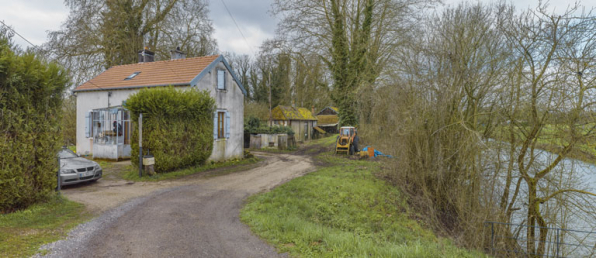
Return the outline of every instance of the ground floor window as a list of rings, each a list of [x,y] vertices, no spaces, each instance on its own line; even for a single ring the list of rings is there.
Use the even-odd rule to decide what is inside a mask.
[[[214,128],[213,135],[215,140],[220,139],[225,139],[230,137],[230,114],[228,111],[224,110],[217,110],[214,114]]]
[[[218,114],[218,130],[217,128],[218,134],[218,139],[225,138],[225,132],[224,134],[225,129],[224,124],[225,126],[225,112],[217,112]]]

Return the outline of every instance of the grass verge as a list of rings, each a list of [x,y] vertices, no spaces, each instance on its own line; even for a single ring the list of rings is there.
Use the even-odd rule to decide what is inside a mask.
[[[379,164],[375,162],[352,160],[323,153],[318,158],[331,165],[280,186],[270,192],[256,195],[249,198],[240,215],[243,222],[249,225],[255,233],[276,247],[281,252],[289,252],[291,256],[340,257],[366,257],[370,256],[391,257],[482,257],[482,253],[458,248],[447,239],[438,238],[429,230],[425,229],[416,221],[411,218],[407,204],[397,189],[373,175],[379,170]]]
[[[0,256],[5,257],[29,257],[37,253],[40,246],[64,238],[71,229],[81,223],[91,218],[91,215],[86,212],[84,205],[69,200],[61,196],[56,195],[44,203],[35,204],[24,210],[8,214],[0,215]]]
[[[180,178],[186,176],[191,175],[210,170],[228,168],[217,172],[219,173],[214,173],[214,175],[222,175],[234,172],[241,170],[245,170],[248,166],[253,165],[261,160],[258,158],[254,157],[240,160],[236,159],[223,162],[209,163],[199,166],[175,171],[166,173],[160,173],[153,176],[144,176],[139,179],[138,170],[132,169],[123,174],[123,179],[138,182],[170,180]]]
[[[295,147],[291,147],[287,149],[283,150],[279,150],[278,148],[274,147],[265,147],[267,148],[257,149],[251,149],[251,151],[259,152],[276,153],[292,153],[296,151],[298,149]]]

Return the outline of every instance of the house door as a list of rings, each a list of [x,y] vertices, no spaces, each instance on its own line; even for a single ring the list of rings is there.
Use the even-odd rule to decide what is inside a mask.
[[[305,141],[309,139],[308,137],[309,133],[308,128],[309,122],[306,122],[305,125],[305,135],[304,133],[305,137]]]

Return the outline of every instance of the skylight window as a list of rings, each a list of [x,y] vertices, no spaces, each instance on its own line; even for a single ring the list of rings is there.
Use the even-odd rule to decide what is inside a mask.
[[[134,73],[124,79],[125,80],[130,80],[137,76],[137,75],[141,73],[142,72],[134,72]]]

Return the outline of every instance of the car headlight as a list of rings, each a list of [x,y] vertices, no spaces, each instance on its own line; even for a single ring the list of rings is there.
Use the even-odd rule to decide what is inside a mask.
[[[101,170],[101,167],[97,164],[96,164],[94,169],[97,171],[97,170]]]
[[[60,172],[60,174],[72,174],[76,173],[74,169],[61,169]]]

